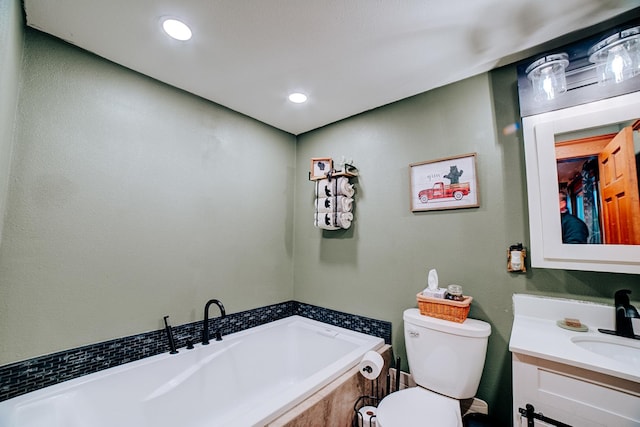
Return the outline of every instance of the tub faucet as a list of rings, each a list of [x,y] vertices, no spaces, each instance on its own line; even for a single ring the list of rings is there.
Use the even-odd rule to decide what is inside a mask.
[[[615,292],[614,298],[615,310],[615,330],[597,329],[602,333],[624,337],[638,339],[640,339],[640,335],[635,335],[633,328],[632,318],[640,318],[640,314],[634,306],[630,304],[629,294],[632,292],[626,288]]]
[[[209,308],[211,304],[216,304],[220,310],[221,314],[220,320],[226,318],[226,313],[224,307],[220,301],[216,299],[210,299],[206,304],[204,310],[204,314],[202,336],[202,345],[208,345],[209,343]],[[216,341],[222,340],[220,329],[217,329],[215,333],[214,332]]]

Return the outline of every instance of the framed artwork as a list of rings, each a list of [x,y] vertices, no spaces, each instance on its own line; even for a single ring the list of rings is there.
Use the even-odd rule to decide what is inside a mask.
[[[310,179],[315,180],[324,179],[327,173],[332,170],[332,158],[311,158],[310,175]]]
[[[476,167],[476,153],[462,155],[409,164],[410,184],[410,206],[412,212],[480,207]]]

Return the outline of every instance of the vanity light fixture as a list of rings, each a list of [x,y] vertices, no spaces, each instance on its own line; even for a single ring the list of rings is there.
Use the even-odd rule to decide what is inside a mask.
[[[288,97],[289,100],[294,103],[302,103],[306,102],[308,98],[307,95],[297,92],[295,93],[291,93]]]
[[[568,54],[564,52],[545,56],[537,60],[527,67],[525,71],[526,75],[533,85],[534,97],[537,101],[546,101],[555,99],[560,94],[566,92],[567,88],[565,70],[569,63]]]
[[[177,40],[182,41],[186,41],[192,38],[192,32],[190,28],[183,22],[179,20],[172,18],[167,18],[162,20],[162,26],[164,31],[171,37]]]
[[[640,26],[636,26],[618,32],[610,36],[599,42],[590,48],[588,53],[590,62],[596,64],[596,69],[599,85],[607,85],[611,83],[620,83],[636,75],[640,74]]]

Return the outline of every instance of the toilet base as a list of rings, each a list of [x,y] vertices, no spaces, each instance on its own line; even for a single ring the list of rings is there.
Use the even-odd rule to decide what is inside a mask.
[[[463,427],[459,401],[430,391],[421,387],[413,387],[390,394],[383,399],[378,406],[376,418],[378,427],[400,427],[423,426],[431,425],[435,427]]]

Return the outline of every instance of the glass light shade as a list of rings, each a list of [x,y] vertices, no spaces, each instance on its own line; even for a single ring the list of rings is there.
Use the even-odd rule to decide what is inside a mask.
[[[618,45],[609,49],[606,64],[604,70],[605,78],[614,82],[619,83],[633,76],[632,63],[630,55],[622,45]]]
[[[627,31],[634,31],[633,37],[628,37],[625,46],[628,53],[630,57],[632,64],[632,76],[640,75],[640,27],[635,27]]]
[[[601,41],[589,49],[589,61],[596,64],[596,71],[598,78],[598,84],[603,85],[620,83],[633,77],[640,74],[640,27],[634,27],[619,32]]]
[[[565,70],[569,63],[567,53],[560,53],[546,56],[537,60],[526,68],[525,72],[532,83],[535,101],[541,102],[553,100],[559,95],[566,92],[567,88]]]

